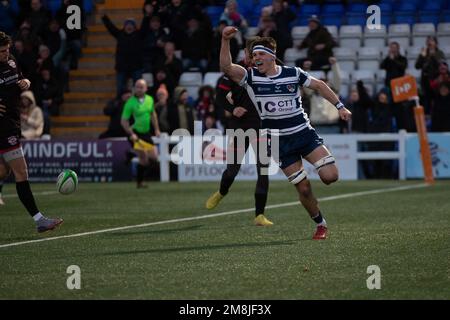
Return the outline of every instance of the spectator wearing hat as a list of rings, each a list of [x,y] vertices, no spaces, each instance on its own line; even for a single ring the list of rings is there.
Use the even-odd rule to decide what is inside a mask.
[[[117,88],[116,89],[118,95],[126,89],[128,79],[132,78],[134,83],[141,78],[142,70],[142,39],[140,34],[137,30],[136,22],[132,19],[127,19],[124,23],[123,29],[118,29],[106,14],[102,18],[103,23],[111,35],[117,40],[116,51],[116,60],[115,64]]]
[[[126,89],[121,93],[120,97],[117,97],[109,101],[103,110],[104,114],[110,117],[110,121],[108,127],[106,131],[100,134],[99,139],[111,138],[116,137],[127,137],[127,134],[123,128],[121,124],[121,118],[124,106],[126,102],[132,95],[131,89]]]
[[[169,113],[169,118],[170,124],[172,131],[180,128],[188,130],[190,134],[194,134],[194,122],[196,119],[195,110],[189,102],[188,100],[189,96],[187,90],[183,87],[180,86],[174,89],[174,95],[173,99],[174,103]]]
[[[320,21],[316,15],[312,15],[308,20],[308,26],[310,30],[306,37],[298,47],[300,50],[307,48],[307,59],[312,60],[311,70],[330,70],[329,59],[333,54],[332,50],[336,45],[336,43],[327,29],[322,25]],[[296,61],[299,65],[302,63]]]

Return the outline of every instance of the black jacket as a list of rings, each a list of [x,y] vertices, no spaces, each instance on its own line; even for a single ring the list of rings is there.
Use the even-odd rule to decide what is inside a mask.
[[[386,72],[385,85],[389,87],[390,85],[390,81],[395,78],[401,77],[405,75],[405,71],[407,67],[408,63],[407,59],[403,56],[399,55],[398,56],[393,59],[392,59],[388,56],[381,62],[380,67],[382,69],[386,70]]]
[[[142,39],[139,31],[135,31],[129,35],[123,30],[118,29],[111,21],[106,15],[102,17],[103,23],[108,30],[111,35],[117,40],[116,51],[116,62],[115,67],[116,71],[121,72],[133,72],[142,69]]]

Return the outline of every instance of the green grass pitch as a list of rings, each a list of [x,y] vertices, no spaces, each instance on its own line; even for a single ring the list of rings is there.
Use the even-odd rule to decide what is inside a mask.
[[[439,181],[435,186],[388,192],[324,201],[320,205],[330,227],[330,238],[325,241],[311,241],[314,225],[300,204],[268,209],[266,214],[276,224],[271,228],[253,227],[253,212],[244,212],[195,220],[170,222],[107,232],[6,247],[1,245],[99,230],[253,208],[254,182],[236,182],[229,194],[214,211],[204,209],[205,200],[217,187],[218,183],[151,183],[148,190],[136,190],[132,183],[94,184],[80,184],[78,192],[69,196],[55,195],[55,185],[37,184],[32,186],[41,209],[50,216],[60,216],[66,220],[59,230],[39,236],[15,194],[14,184],[5,185],[6,206],[0,208],[0,299],[450,299],[450,181]],[[314,192],[319,198],[421,183],[417,181],[358,181],[354,182],[339,182],[331,186],[313,182]],[[295,189],[286,182],[271,182],[268,206],[296,201]],[[81,268],[81,290],[67,290],[67,267],[75,264]],[[379,265],[381,272],[381,290],[369,290],[366,285],[369,265]]]

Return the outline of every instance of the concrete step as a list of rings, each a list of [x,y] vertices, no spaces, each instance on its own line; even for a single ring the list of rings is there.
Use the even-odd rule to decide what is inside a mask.
[[[51,132],[52,138],[57,139],[71,138],[72,139],[98,139],[99,134],[107,130],[107,126],[99,126],[97,127],[52,127]]]
[[[83,48],[83,57],[90,58],[110,58],[114,59],[115,55],[115,47],[85,47],[87,48]]]
[[[113,69],[115,65],[115,59],[109,55],[109,57],[83,57],[79,60],[79,64],[78,68],[81,69],[96,69],[100,68],[107,69]]]
[[[93,92],[91,91],[100,92],[115,92],[116,88],[116,83],[115,79],[106,79],[104,80],[74,80],[70,81],[69,86],[71,91],[76,92]]]
[[[115,70],[112,67],[111,69],[107,68],[105,69],[82,69],[74,70],[70,72],[70,80],[103,80],[108,79],[115,78],[116,74]]]
[[[97,9],[103,8],[120,9],[131,8],[136,9],[140,9],[142,10],[144,0],[129,0],[125,1],[121,0],[106,0],[101,4],[97,4]]]
[[[102,115],[83,115],[81,116],[61,116],[51,117],[52,127],[100,127],[107,126],[109,122],[109,117]]]
[[[88,35],[87,41],[88,47],[114,47],[116,44],[116,39],[112,36],[108,34],[106,35]]]
[[[73,92],[65,93],[64,95],[64,99],[65,103],[100,103],[105,104],[110,100],[112,99],[116,96],[115,91],[107,92]]]
[[[75,116],[90,115],[103,115],[103,109],[106,105],[106,103],[76,103],[71,102],[73,103],[64,103],[61,107],[60,109],[61,115]]]

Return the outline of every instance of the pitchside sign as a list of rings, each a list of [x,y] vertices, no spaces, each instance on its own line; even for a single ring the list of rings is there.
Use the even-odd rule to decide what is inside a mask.
[[[225,137],[217,138],[212,142],[206,145],[204,141],[196,143],[192,140],[200,138],[189,137],[190,141],[186,139],[180,142],[189,146],[184,149],[192,149],[195,157],[203,158],[203,163],[191,164],[181,162],[178,166],[178,181],[220,181],[223,172],[226,168],[225,151],[227,142]],[[332,153],[336,160],[337,165],[339,169],[339,175],[341,180],[357,180],[357,175],[356,142],[355,138],[349,135],[344,139],[339,135],[323,135],[324,140],[327,147]],[[257,176],[254,152],[250,148],[241,164],[241,169],[235,180],[256,180]],[[278,168],[278,164],[272,160],[269,169],[269,180],[285,180],[286,178],[282,171]],[[317,180],[319,177],[313,166],[304,161],[305,168],[309,179]]]
[[[405,77],[396,78],[391,80],[391,88],[394,102],[396,103],[408,100],[418,96],[416,81],[414,77],[410,75],[403,76]]]
[[[97,182],[126,181],[131,179],[130,169],[126,166],[125,161],[126,151],[131,147],[127,141],[96,140],[92,141],[53,141],[23,141],[23,149],[27,160],[30,179],[31,181],[50,182],[54,182],[59,173],[64,169],[70,169],[76,172],[80,181]]]

